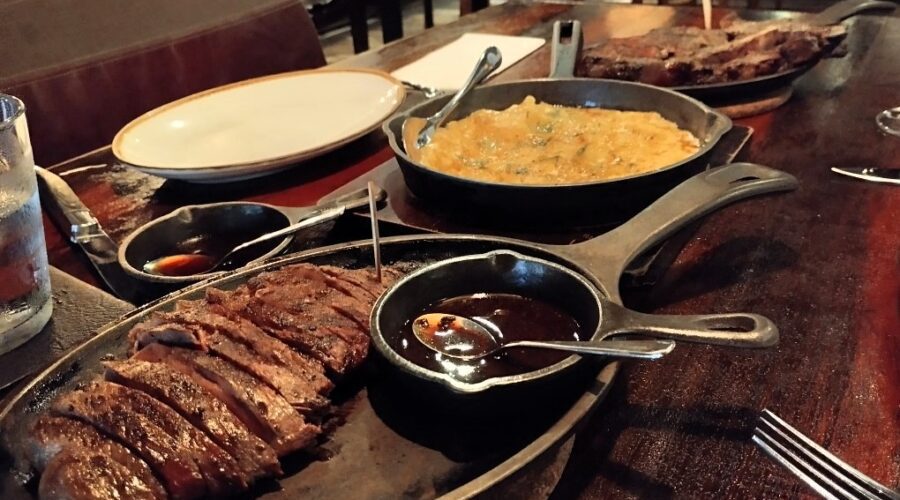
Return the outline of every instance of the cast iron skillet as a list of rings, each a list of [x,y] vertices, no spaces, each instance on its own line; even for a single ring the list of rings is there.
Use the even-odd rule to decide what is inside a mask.
[[[406,359],[391,347],[385,337],[394,335],[425,308],[443,299],[475,293],[515,293],[554,303],[571,314],[594,340],[624,333],[685,341],[737,347],[768,347],[778,342],[778,330],[768,319],[758,315],[742,313],[680,316],[643,314],[624,308],[618,291],[620,278],[626,266],[638,255],[701,216],[727,203],[758,194],[794,189],[798,185],[792,176],[769,168],[747,163],[738,163],[703,172],[682,183],[624,224],[603,235],[581,243],[565,246],[532,244],[533,248],[542,250],[554,256],[562,266],[546,263],[511,252],[496,252],[475,256],[462,256],[416,272],[402,279],[379,298],[372,311],[371,332],[374,345],[385,358],[412,377],[466,397],[473,395],[485,402],[505,396],[510,387],[528,385],[557,377],[581,359],[573,355],[556,364],[524,374],[488,378],[479,382],[467,382],[445,373],[424,368]]]
[[[739,81],[702,85],[675,86],[671,88],[709,104],[713,103],[717,104],[746,99],[751,96],[758,96],[774,90],[789,86],[792,82],[813,68],[817,61],[781,72]],[[819,26],[825,26],[837,24],[850,17],[867,12],[893,10],[895,6],[894,2],[882,0],[845,0],[836,3],[818,13],[799,16],[796,20]],[[742,20],[753,21],[770,21],[772,17],[755,15],[750,11],[742,14]]]
[[[383,126],[409,189],[418,197],[430,203],[473,209],[487,209],[509,215],[522,216],[559,222],[558,217],[582,217],[594,222],[618,220],[643,208],[682,180],[708,167],[707,158],[713,147],[732,126],[729,118],[698,101],[675,91],[638,83],[609,80],[572,78],[580,42],[580,23],[574,22],[578,28],[573,30],[571,39],[565,39],[560,22],[554,25],[550,78],[526,80],[482,86],[473,90],[448,119],[457,120],[479,109],[500,110],[519,103],[530,94],[541,102],[578,107],[591,107],[658,112],[698,138],[702,144],[698,152],[685,160],[651,172],[616,179],[576,184],[548,185],[527,185],[486,182],[444,174],[411,160],[403,148],[401,127],[408,116],[428,117],[442,107],[450,96],[432,98],[388,119]]]
[[[610,301],[620,303],[618,280],[622,270],[635,255],[700,216],[726,204],[749,196],[794,188],[797,184],[791,176],[768,168],[743,164],[736,164],[696,176],[629,224],[591,242],[567,247],[537,245],[517,240],[470,235],[421,235],[384,238],[382,245],[382,255],[386,263],[408,271],[449,258],[498,250],[508,250],[570,266],[587,277]],[[300,262],[355,268],[371,265],[371,242],[363,241],[332,246],[229,272],[221,277],[199,283],[162,298],[127,315],[52,365],[13,397],[0,414],[0,436],[6,455],[0,461],[7,466],[22,455],[23,438],[33,418],[59,393],[70,390],[100,373],[102,361],[127,355],[127,331],[154,311],[173,309],[177,301],[200,299],[207,287],[233,289],[259,273]],[[392,432],[385,431],[384,414],[374,409],[373,386],[369,385],[364,401],[353,401],[347,425],[339,427],[331,439],[343,449],[337,454],[372,453],[367,438],[377,427],[382,429],[388,441],[386,453],[403,453],[383,462],[390,464],[421,451],[423,438],[427,448],[442,441],[454,451],[452,429],[440,428],[434,436],[411,438],[416,430],[400,426]],[[364,474],[354,461],[333,459],[323,464],[316,463],[278,481],[286,498],[323,487],[320,497],[345,493],[348,479],[322,485],[323,477],[339,477],[343,474]],[[552,425],[552,438],[545,435],[503,463],[503,469],[479,479],[475,486],[480,490],[498,481],[559,440],[589,408],[591,402],[580,398],[567,415],[565,425]],[[560,403],[563,393],[582,388],[573,376],[595,366],[584,364],[577,371],[569,368],[578,358],[573,356],[553,368],[567,374],[567,384],[546,386],[528,384],[508,385],[504,396],[494,400],[497,405],[507,397],[533,402],[537,400]],[[426,484],[459,481],[459,476],[443,461],[441,476],[425,477]],[[406,401],[415,394],[405,392],[401,385],[382,384],[382,390]],[[372,465],[365,465],[377,479],[392,473]],[[603,388],[613,375],[608,367],[602,375]],[[434,462],[420,474],[436,474]],[[402,473],[397,471],[397,486],[401,488]],[[406,464],[404,471],[415,468],[420,464]],[[403,490],[393,492],[392,496],[403,494]],[[492,427],[494,435],[503,432]]]

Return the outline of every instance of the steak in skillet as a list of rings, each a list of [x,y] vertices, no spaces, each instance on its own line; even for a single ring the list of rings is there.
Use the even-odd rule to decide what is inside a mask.
[[[133,469],[98,450],[79,447],[67,448],[58,454],[49,462],[40,479],[38,493],[41,499],[69,500],[125,499],[134,500],[167,499],[166,492],[156,480],[150,477],[150,483],[144,481],[142,477],[135,476]]]
[[[821,57],[830,53],[846,35],[845,27],[839,25],[823,27],[788,21],[766,22],[752,22],[723,19],[721,29],[709,30],[693,27],[668,27],[655,29],[641,36],[611,39],[585,50],[576,68],[576,75],[597,78],[609,78],[636,81],[663,86],[701,85],[745,80],[777,73],[815,62]]]
[[[175,348],[159,344],[151,344],[135,354],[133,359],[158,363],[164,363],[186,375],[225,403],[229,410],[255,434],[264,440],[281,456],[304,448],[312,443],[321,431],[319,427],[309,423],[282,397],[271,388],[254,377],[223,360],[200,351]]]
[[[125,447],[102,434],[89,424],[76,420],[44,414],[38,417],[29,431],[26,443],[27,459],[33,467],[44,472],[41,477],[40,492],[42,498],[95,498],[88,495],[94,493],[98,497],[121,498],[166,498],[166,491],[154,476],[149,466]]]
[[[264,357],[246,346],[220,333],[211,322],[216,322],[214,314],[189,309],[168,313],[157,313],[148,321],[160,324],[160,328],[165,328],[167,332],[164,336],[154,334],[155,328],[146,328],[139,324],[129,334],[135,346],[145,346],[164,338],[163,344],[188,347],[200,346],[201,350],[206,350],[251,374],[277,391],[293,406],[305,414],[313,414],[321,412],[329,407],[329,401],[317,392],[318,385],[310,383],[304,375],[304,365],[289,369],[269,361]]]
[[[119,399],[100,392],[78,390],[63,395],[53,403],[51,410],[54,414],[79,419],[92,425],[123,443],[148,464],[163,484],[169,495],[174,499],[185,499],[199,497],[207,492],[206,483],[198,465],[192,458],[193,452],[183,447],[177,440],[147,418],[128,410]]]
[[[124,361],[106,362],[106,378],[112,381],[145,392],[174,409],[193,425],[204,432],[217,444],[235,458],[243,471],[252,480],[267,476],[282,474],[277,456],[272,448],[258,437],[250,433],[247,429],[227,408],[224,403],[191,379],[161,363],[152,363],[132,359]]]

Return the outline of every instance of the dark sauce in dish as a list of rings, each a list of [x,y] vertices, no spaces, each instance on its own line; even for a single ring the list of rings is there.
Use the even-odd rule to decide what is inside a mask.
[[[157,257],[149,261],[145,266],[152,266],[152,270],[145,267],[146,271],[152,274],[171,276],[187,276],[206,272],[212,267],[233,248],[245,242],[252,240],[280,228],[258,227],[221,235],[203,234],[191,237],[177,243],[172,249],[168,249]],[[255,245],[230,257],[227,262],[222,263],[218,270],[234,269],[240,267],[272,250],[281,240],[274,241]]]
[[[570,353],[541,349],[510,348],[478,360],[461,360],[441,355],[422,344],[412,333],[412,323],[419,315],[427,313],[442,313],[472,318],[483,324],[489,323],[497,328],[488,328],[497,333],[500,344],[516,340],[582,340],[581,327],[573,317],[561,309],[547,302],[512,294],[489,294],[479,293],[446,299],[428,306],[412,317],[404,324],[402,330],[386,337],[387,343],[404,358],[427,369],[452,375],[459,380],[469,382],[479,382],[488,378],[521,374],[547,367],[568,357]]]

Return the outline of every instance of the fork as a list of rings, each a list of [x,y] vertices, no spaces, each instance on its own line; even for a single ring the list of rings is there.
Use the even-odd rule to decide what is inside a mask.
[[[900,500],[900,493],[881,485],[844,462],[799,432],[769,410],[764,409],[754,430],[752,440],[771,458],[787,468],[823,497],[829,499],[875,499]]]

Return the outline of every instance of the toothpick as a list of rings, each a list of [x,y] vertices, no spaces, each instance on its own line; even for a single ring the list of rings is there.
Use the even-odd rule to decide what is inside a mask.
[[[378,281],[382,283],[382,268],[380,248],[380,243],[377,213],[376,193],[378,189],[374,182],[369,181],[367,185],[368,189],[368,194],[373,246],[373,251],[375,266],[375,273]]]
[[[712,29],[712,0],[702,0],[702,5],[704,20],[704,25],[706,30]]]

